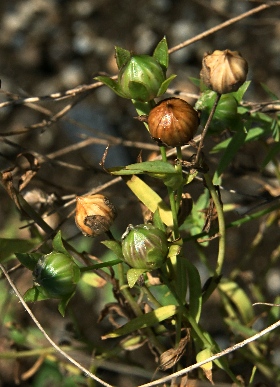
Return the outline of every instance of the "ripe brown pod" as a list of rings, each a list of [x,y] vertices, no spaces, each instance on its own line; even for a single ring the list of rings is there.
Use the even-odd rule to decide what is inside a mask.
[[[148,118],[148,124],[150,133],[154,140],[156,140],[159,144],[173,147],[177,146],[181,146],[188,143],[193,137],[199,125],[199,120],[198,113],[194,110],[190,104],[183,100],[178,98],[169,98],[159,102],[150,112]]]
[[[109,200],[106,196],[99,194],[91,194],[93,195],[76,196],[76,210],[75,221],[77,226],[82,232],[86,236],[94,237],[108,231],[117,215],[116,210],[114,206]]]
[[[225,51],[216,50],[211,54],[205,54],[202,63],[202,69],[200,75],[202,80],[209,88],[218,93],[224,94],[236,91],[246,80],[248,69],[247,61],[243,58],[239,52],[226,49]]]

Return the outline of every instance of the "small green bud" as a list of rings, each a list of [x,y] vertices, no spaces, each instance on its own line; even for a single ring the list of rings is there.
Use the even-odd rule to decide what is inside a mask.
[[[159,268],[165,262],[168,252],[168,247],[167,238],[164,232],[151,224],[144,224],[135,226],[129,225],[122,237],[122,252],[126,263],[133,268],[138,269],[144,269],[148,271]]]
[[[131,99],[144,102],[151,100],[158,96],[158,92],[162,84],[165,80],[165,74],[160,64],[152,57],[148,55],[132,55],[128,61],[120,71],[118,78],[120,87],[125,97]]]
[[[51,253],[41,257],[38,261],[33,272],[34,284],[43,295],[50,298],[62,299],[70,296],[75,290],[80,277],[80,270],[77,264],[73,261],[71,257],[59,252],[53,251]]]
[[[120,47],[115,47],[115,52],[116,60],[119,71],[118,80],[116,81],[106,76],[99,76],[95,78],[109,87],[118,95],[125,98],[131,99],[138,102],[147,102],[165,93],[171,81],[175,78],[174,74],[166,79],[166,72],[168,65],[168,46],[165,38],[163,38],[156,47],[152,56],[146,55],[135,55]]]

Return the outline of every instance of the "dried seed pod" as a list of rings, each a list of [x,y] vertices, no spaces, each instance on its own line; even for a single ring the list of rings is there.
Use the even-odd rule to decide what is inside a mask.
[[[209,88],[218,93],[223,94],[229,93],[235,91],[245,82],[248,70],[248,66],[247,62],[239,52],[227,50],[222,51],[216,50],[211,54],[205,54],[202,63],[202,69],[200,75],[202,80]]]
[[[198,113],[184,100],[177,98],[169,98],[159,102],[150,112],[148,118],[149,131],[154,140],[156,140],[159,144],[173,147],[177,146],[181,146],[188,143],[193,137],[199,125],[199,120]]]
[[[114,205],[110,202],[108,198],[103,195],[99,194],[91,194],[93,195],[76,196],[76,214],[75,219],[77,227],[81,230],[84,235],[87,236],[94,237],[108,231],[117,215]]]
[[[122,252],[126,263],[133,268],[138,269],[152,270],[160,267],[166,259],[168,251],[168,247],[167,238],[164,232],[151,224],[143,224],[135,226],[129,225],[122,237]]]

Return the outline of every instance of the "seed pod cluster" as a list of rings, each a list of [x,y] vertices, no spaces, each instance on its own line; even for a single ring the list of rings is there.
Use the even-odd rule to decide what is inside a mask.
[[[76,196],[76,214],[75,219],[77,227],[80,229],[85,236],[94,237],[108,231],[117,215],[116,209],[106,196],[99,194],[91,194],[93,195]]]
[[[129,225],[122,237],[122,252],[126,263],[131,267],[137,269],[142,269],[151,270],[159,268],[163,264],[166,259],[168,251],[168,245],[165,233],[151,224],[144,224],[135,226]]]
[[[222,51],[216,50],[211,54],[205,54],[202,63],[202,69],[200,75],[202,80],[209,88],[218,93],[224,94],[237,91],[241,85],[245,82],[247,76],[248,68],[247,62],[239,52],[227,50]]]
[[[150,133],[153,139],[157,141],[160,145],[164,145],[173,147],[177,146],[181,146],[188,143],[193,137],[199,125],[199,119],[197,111],[192,108],[192,106],[182,99],[176,98],[169,98],[159,102],[150,112],[148,118],[148,124]]]

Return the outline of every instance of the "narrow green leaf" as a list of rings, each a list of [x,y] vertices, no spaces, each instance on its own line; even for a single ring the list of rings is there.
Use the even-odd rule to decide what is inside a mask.
[[[160,96],[165,93],[171,82],[177,75],[175,74],[170,75],[165,81],[164,80],[160,87],[158,91],[157,96]]]
[[[262,127],[257,127],[250,129],[246,135],[245,142],[255,141],[262,137],[264,134],[265,136],[266,130]],[[223,141],[212,148],[211,153],[214,153],[219,152],[226,149],[228,146],[232,138],[229,138],[224,141]]]
[[[269,96],[272,100],[279,100],[279,97],[275,94],[263,83],[261,83],[261,85],[264,90]]]
[[[115,46],[115,50],[116,64],[117,62],[118,69],[120,69],[127,63],[131,56],[131,52],[118,46]]]
[[[237,283],[228,280],[224,280],[219,284],[219,288],[229,299],[236,307],[242,319],[245,324],[252,323],[252,322],[254,318],[254,312],[251,301],[243,290],[239,287]]]
[[[119,259],[123,259],[122,248],[120,243],[116,241],[110,240],[107,240],[100,242],[105,245],[108,249],[112,250]]]
[[[237,336],[237,334],[242,336],[243,337],[249,337],[254,335],[258,332],[257,331],[231,318],[225,318],[224,320],[229,327],[230,327],[232,332],[234,332]]]
[[[40,253],[16,253],[15,255],[22,265],[23,265],[30,270],[34,270],[36,265],[38,261],[42,256],[42,254]]]
[[[160,64],[165,70],[166,71],[168,67],[169,63],[169,59],[168,48],[166,37],[164,37],[158,44],[153,53],[153,56]]]
[[[143,83],[142,83],[135,81],[129,81],[128,88],[131,96],[136,96],[137,94],[137,99],[142,101],[144,102],[149,100],[150,98],[150,93],[147,89],[146,85]]]
[[[233,92],[231,93],[237,101],[239,104],[243,98],[244,95],[250,85],[251,81],[247,81],[235,92]]]
[[[173,223],[173,219],[171,211],[159,195],[153,190],[144,182],[139,178],[134,175],[129,179],[125,179],[126,183],[131,190],[138,198],[144,205],[146,205],[149,210],[154,213],[158,209],[160,216],[162,220],[167,226],[172,227]]]
[[[53,245],[54,250],[63,254],[71,258],[72,260],[72,257],[70,253],[68,252],[64,246],[62,238],[61,232],[60,229],[54,238],[52,243]]]
[[[153,215],[153,225],[164,232],[166,232],[166,228],[160,216],[158,209],[157,209]]]
[[[163,285],[150,286],[149,289],[158,301],[159,300],[162,306],[175,305],[179,305],[177,300],[173,293],[172,293],[167,285],[161,284]]]
[[[189,77],[188,78],[193,84],[199,88],[200,88],[201,80],[199,78]]]
[[[132,100],[132,102],[139,116],[146,115],[146,116],[149,115],[151,109],[154,105],[155,104],[151,101],[147,102],[143,102],[134,100]],[[144,122],[145,125],[148,130],[148,126],[147,123]]]
[[[240,148],[244,143],[246,138],[246,134],[245,131],[237,131],[231,139],[220,161],[216,171],[215,175],[220,176],[223,172],[228,166]]]
[[[14,254],[15,252],[20,253],[24,253],[29,251],[35,247],[40,241],[37,239],[29,239],[27,240],[15,238],[0,238],[0,261],[4,260],[8,258]]]
[[[125,97],[118,83],[119,82],[117,82],[109,77],[105,76],[97,76],[99,77],[95,77],[94,79],[103,83],[116,93],[118,95],[125,98]]]
[[[74,293],[72,294],[68,297],[61,300],[60,301],[58,305],[58,310],[62,316],[63,318],[65,315],[66,308],[71,298],[73,297]]]
[[[278,121],[275,119],[273,119],[271,126],[272,135],[275,141],[278,142],[279,142],[280,138],[280,130],[279,121]]]
[[[196,358],[197,362],[200,362],[206,360],[212,356],[213,354],[210,348],[206,348],[198,353],[197,352]],[[212,362],[208,362],[201,366],[202,369],[203,367],[203,370],[211,370],[212,368]]]
[[[167,305],[169,306],[164,306],[157,309],[153,311],[135,318],[116,330],[102,337],[102,339],[115,338],[124,335],[129,334],[139,329],[150,327],[173,316],[177,313],[177,307],[174,305]]]
[[[131,164],[123,167],[119,167],[109,168],[108,171],[113,174],[116,175],[128,174],[135,173],[151,173],[168,174],[172,174],[176,173],[176,171],[174,167],[170,164],[166,162],[158,160],[154,160],[156,161],[150,161],[139,163]]]
[[[200,276],[198,271],[196,267],[188,260],[186,260],[186,264],[188,277],[189,289],[189,311],[191,315],[195,320],[198,323],[200,319],[202,304],[202,292]]]
[[[146,272],[146,269],[136,269],[132,268],[128,270],[127,275],[128,284],[131,289],[134,286],[141,275]]]
[[[262,161],[261,169],[265,168],[268,163],[272,160],[278,155],[279,155],[280,151],[280,142],[277,142],[273,144],[266,156],[263,162]]]
[[[49,299],[49,297],[40,292],[38,288],[34,286],[26,291],[23,297],[26,302],[33,302],[45,300]]]

